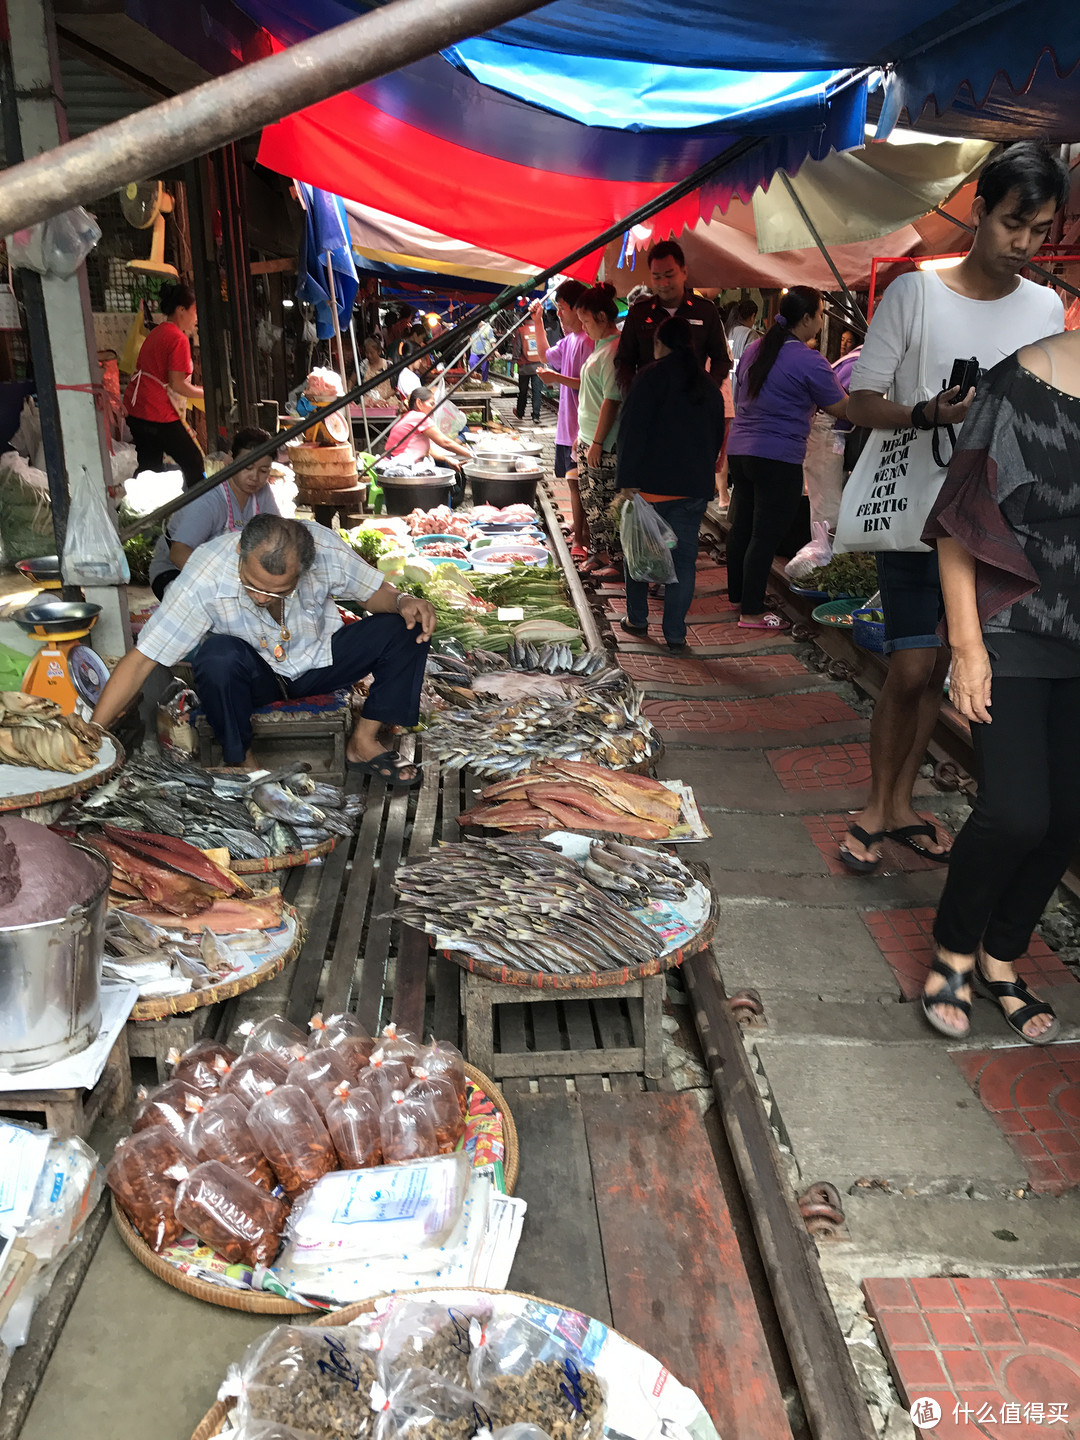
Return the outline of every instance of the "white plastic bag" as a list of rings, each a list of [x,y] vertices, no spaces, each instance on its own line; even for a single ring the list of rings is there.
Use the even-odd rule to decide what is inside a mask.
[[[130,579],[130,571],[107,500],[104,486],[92,478],[84,465],[78,479],[73,483],[64,554],[62,560],[62,573],[65,584],[81,586],[126,585]]]
[[[620,523],[620,538],[628,573],[633,580],[661,584],[675,584],[676,574],[671,552],[677,543],[675,533],[650,504],[636,493],[623,508]]]
[[[811,521],[812,540],[800,549],[785,566],[785,573],[790,581],[797,582],[809,575],[811,571],[829,564],[833,556],[828,524],[823,521]]]
[[[17,231],[7,239],[9,260],[13,267],[29,269],[43,275],[52,274],[66,279],[74,274],[101,238],[101,231],[93,217],[80,205],[46,221]]]

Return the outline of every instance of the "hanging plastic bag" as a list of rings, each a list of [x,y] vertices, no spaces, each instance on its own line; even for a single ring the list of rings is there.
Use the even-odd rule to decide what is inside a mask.
[[[620,538],[628,573],[633,580],[661,584],[673,584],[677,579],[671,552],[677,542],[676,534],[651,505],[636,494],[624,505],[620,522]]]
[[[833,553],[828,524],[823,521],[813,521],[811,525],[812,539],[798,551],[785,566],[785,573],[789,580],[796,582],[806,577],[811,571],[829,564],[833,557]]]
[[[91,214],[79,205],[45,221],[44,257],[49,273],[64,279],[73,276],[102,237],[102,232]]]
[[[64,584],[80,586],[95,586],[128,584],[130,571],[106,497],[105,487],[92,478],[84,465],[78,479],[73,483],[62,567]]]
[[[182,680],[177,679],[168,688],[157,706],[156,721],[158,741],[162,748],[180,759],[194,756],[198,749],[198,739],[191,716],[198,697],[192,689],[185,687]]]

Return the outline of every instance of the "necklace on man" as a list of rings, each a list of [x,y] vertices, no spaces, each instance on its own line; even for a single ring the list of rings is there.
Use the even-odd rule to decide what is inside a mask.
[[[274,659],[280,661],[286,657],[285,645],[291,641],[291,632],[284,622],[285,618],[285,602],[283,598],[282,605],[282,621],[279,632],[279,640],[274,645],[271,652]],[[268,641],[266,635],[260,637],[260,645],[262,649],[268,649]]]

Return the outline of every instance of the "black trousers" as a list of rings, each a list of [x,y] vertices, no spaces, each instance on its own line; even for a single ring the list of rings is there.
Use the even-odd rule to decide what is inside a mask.
[[[164,455],[168,454],[183,474],[185,490],[190,488],[204,478],[204,456],[192,433],[179,417],[173,422],[165,423],[129,416],[127,422],[136,446],[138,470],[161,471],[167,468]]]
[[[975,806],[952,849],[948,875],[934,927],[934,937],[943,948],[962,954],[972,954],[981,942],[991,957],[1011,963],[1026,952],[1034,929],[1063,874],[1080,837],[1080,679],[993,678],[991,704],[992,723],[971,725],[979,788]]]
[[[803,491],[803,471],[801,465],[749,455],[729,456],[729,479],[731,494],[728,516],[730,525],[727,547],[727,577],[729,599],[748,617],[763,614],[770,569],[779,545],[795,520]]]
[[[538,374],[522,374],[519,370],[518,381],[518,394],[515,406],[515,414],[519,419],[523,419],[531,388],[532,416],[534,423],[538,423],[540,418],[543,394],[543,384]]]

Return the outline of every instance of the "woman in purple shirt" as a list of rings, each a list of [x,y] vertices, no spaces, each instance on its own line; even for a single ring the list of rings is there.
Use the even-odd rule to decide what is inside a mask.
[[[747,347],[740,362],[734,388],[736,411],[728,442],[729,472],[732,488],[727,558],[729,599],[741,608],[740,627],[785,631],[788,623],[776,613],[765,611],[766,586],[777,547],[796,519],[803,490],[803,464],[813,416],[819,408],[840,419],[846,414],[847,397],[824,356],[808,347],[822,328],[823,302],[820,290],[796,285],[783,296],[777,318],[765,336]]]
[[[537,347],[543,367],[538,373],[544,383],[559,385],[558,415],[555,450],[555,476],[567,479],[570,495],[572,521],[571,530],[572,555],[576,559],[587,559],[589,532],[580,498],[574,451],[578,437],[578,391],[582,365],[593,349],[593,342],[584,332],[576,307],[587,292],[587,287],[580,281],[570,279],[561,283],[555,292],[556,309],[564,337],[554,345],[549,346],[542,316],[542,301],[535,302],[532,309]]]

